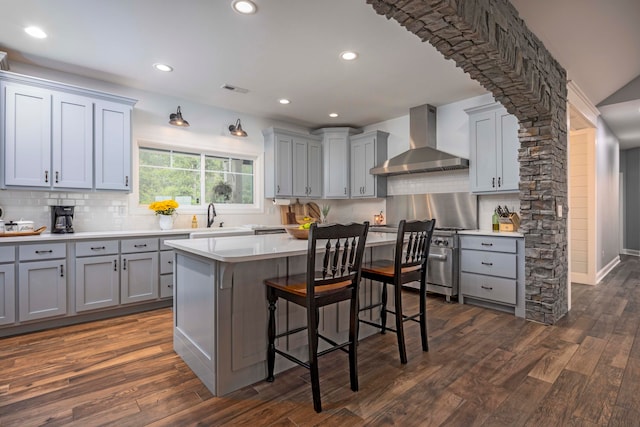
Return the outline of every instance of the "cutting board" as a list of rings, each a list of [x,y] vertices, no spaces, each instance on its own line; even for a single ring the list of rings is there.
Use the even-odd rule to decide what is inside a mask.
[[[302,204],[297,198],[295,202],[287,206],[280,206],[281,222],[283,225],[290,224],[296,224],[304,222],[303,217],[309,217],[319,221],[320,217],[320,209],[316,203],[312,202]]]
[[[284,206],[280,206],[281,216],[281,222],[283,225],[292,224],[296,224],[296,217],[291,205],[286,206],[282,205]]]

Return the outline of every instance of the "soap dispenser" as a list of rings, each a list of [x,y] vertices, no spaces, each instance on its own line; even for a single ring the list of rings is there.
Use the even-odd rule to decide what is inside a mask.
[[[196,215],[193,215],[191,225],[192,228],[198,228],[198,223]]]

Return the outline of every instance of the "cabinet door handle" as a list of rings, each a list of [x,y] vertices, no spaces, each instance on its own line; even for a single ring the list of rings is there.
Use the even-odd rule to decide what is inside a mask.
[[[481,285],[481,288],[487,290],[493,290],[493,287],[488,286],[484,285]]]
[[[495,188],[495,177],[493,177],[492,180],[492,188]]]
[[[48,170],[46,170],[44,171],[45,179],[45,183],[48,183],[49,181],[49,179],[48,174],[49,174]]]
[[[494,263],[484,262],[484,261],[480,263],[483,265],[488,266],[492,266],[493,264]]]
[[[105,250],[106,248],[105,246],[101,246],[99,247],[92,247],[89,249],[94,250]]]
[[[127,260],[125,259],[123,259],[123,270],[127,270]]]
[[[114,271],[117,271],[117,260],[114,260]]]
[[[498,187],[501,187],[501,177],[498,177]]]
[[[38,254],[42,254],[51,253],[54,251],[50,250],[36,250],[35,253]]]
[[[147,244],[134,244],[134,247],[137,248],[142,248],[147,247]]]
[[[277,187],[276,193],[279,194],[280,192],[280,187],[278,184]]]
[[[60,277],[64,277],[64,266],[62,263],[60,266]]]
[[[173,284],[168,284],[167,287],[169,288],[173,288]]]
[[[129,177],[127,176],[125,176],[125,186],[128,187],[129,185]]]
[[[59,183],[59,173],[57,170],[55,173],[55,183]]]
[[[488,243],[482,242],[481,245],[484,246],[490,246],[494,245],[492,243]]]
[[[172,264],[173,262],[174,261],[170,260],[169,259],[168,264]]]
[[[345,196],[347,194],[347,190],[345,186],[344,191]]]

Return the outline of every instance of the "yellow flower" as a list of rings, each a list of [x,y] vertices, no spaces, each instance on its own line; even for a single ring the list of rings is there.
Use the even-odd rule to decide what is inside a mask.
[[[159,201],[154,202],[149,205],[149,209],[154,210],[156,215],[172,215],[178,207],[179,205],[177,202],[171,199]]]

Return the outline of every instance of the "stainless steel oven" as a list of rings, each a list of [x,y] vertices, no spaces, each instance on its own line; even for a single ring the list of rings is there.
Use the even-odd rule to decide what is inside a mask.
[[[458,231],[465,229],[477,229],[477,196],[469,193],[444,193],[439,194],[404,195],[388,197],[386,201],[388,226],[381,228],[372,226],[371,231],[378,231],[397,232],[397,225],[403,218],[404,220],[436,218],[436,229],[433,234],[430,250],[427,280],[427,291],[444,295],[448,301],[459,294],[459,246]],[[405,286],[419,288],[418,283],[412,283]]]

